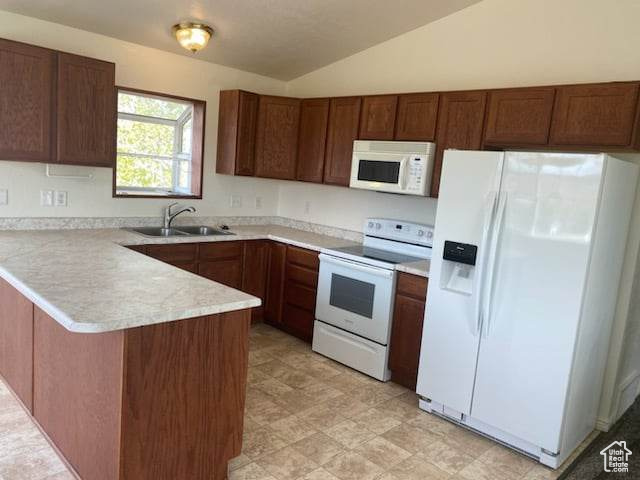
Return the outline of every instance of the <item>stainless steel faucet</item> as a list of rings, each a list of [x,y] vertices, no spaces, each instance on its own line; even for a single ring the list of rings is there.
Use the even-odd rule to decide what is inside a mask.
[[[171,224],[175,217],[185,212],[189,212],[193,213],[197,210],[193,207],[187,207],[180,210],[175,213],[170,212],[174,206],[178,205],[178,203],[173,203],[164,208],[164,221],[163,225],[165,229],[171,228]]]

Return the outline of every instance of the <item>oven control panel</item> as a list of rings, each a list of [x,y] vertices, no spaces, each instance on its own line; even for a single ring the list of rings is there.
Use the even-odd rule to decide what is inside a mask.
[[[385,239],[398,241],[431,247],[433,244],[434,226],[430,225],[380,218],[369,218],[364,221],[364,235]]]

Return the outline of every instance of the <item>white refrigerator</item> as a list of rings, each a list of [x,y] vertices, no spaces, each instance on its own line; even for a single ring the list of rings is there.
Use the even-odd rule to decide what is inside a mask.
[[[555,469],[594,429],[638,174],[638,166],[603,154],[464,151],[446,150],[438,203],[417,387],[422,409],[439,415],[506,444]]]

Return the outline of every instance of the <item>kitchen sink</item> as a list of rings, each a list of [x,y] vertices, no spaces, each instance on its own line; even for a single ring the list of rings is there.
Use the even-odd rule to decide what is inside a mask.
[[[218,228],[206,226],[186,226],[175,228],[151,227],[129,228],[126,229],[150,237],[163,237],[186,236],[203,236],[226,235],[234,235],[233,233]]]
[[[213,235],[235,235],[232,233],[218,228],[207,226],[182,226],[175,228],[178,230],[186,233],[190,235],[206,236]]]

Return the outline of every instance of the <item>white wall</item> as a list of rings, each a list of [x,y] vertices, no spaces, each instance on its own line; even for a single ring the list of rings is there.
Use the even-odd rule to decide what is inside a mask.
[[[640,0],[617,0],[613,2],[597,0],[485,0],[470,7],[289,82],[287,90],[291,96],[312,97],[342,95],[471,89],[640,79],[640,57],[637,53],[640,37],[637,21],[640,16]],[[640,274],[636,268],[640,227],[640,196],[635,205],[634,220],[627,250],[600,412],[600,425],[605,426],[617,417],[625,407],[624,386],[631,380],[630,392],[639,386],[632,382],[640,373],[640,280],[633,282]],[[280,188],[279,213],[284,215],[316,222],[330,221],[347,228],[356,228],[367,215],[386,215],[424,222],[433,221],[435,203],[427,199],[401,199],[352,191],[339,191],[330,187],[304,187],[291,183],[283,183]],[[305,202],[312,204],[309,213],[304,213]],[[343,206],[356,204],[354,209]],[[627,395],[634,397],[636,390]]]
[[[218,103],[219,89],[242,88],[263,93],[284,94],[285,82],[129,43],[61,25],[0,11],[0,36],[6,38],[114,62],[116,63],[116,81],[118,85],[201,99],[207,101],[203,200],[189,201],[204,215],[275,215],[277,211],[278,183],[273,181],[215,175]],[[167,204],[168,200],[144,199],[112,199],[112,169],[56,166],[55,173],[94,174],[95,178],[91,181],[53,179],[44,177],[45,165],[2,161],[0,165],[0,187],[9,189],[9,205],[0,207],[0,217],[47,216],[160,216],[161,206]],[[41,189],[54,189],[68,191],[68,207],[40,207],[38,194]],[[230,208],[229,196],[232,192],[243,197],[243,208]],[[262,196],[262,209],[255,209],[255,196]]]

